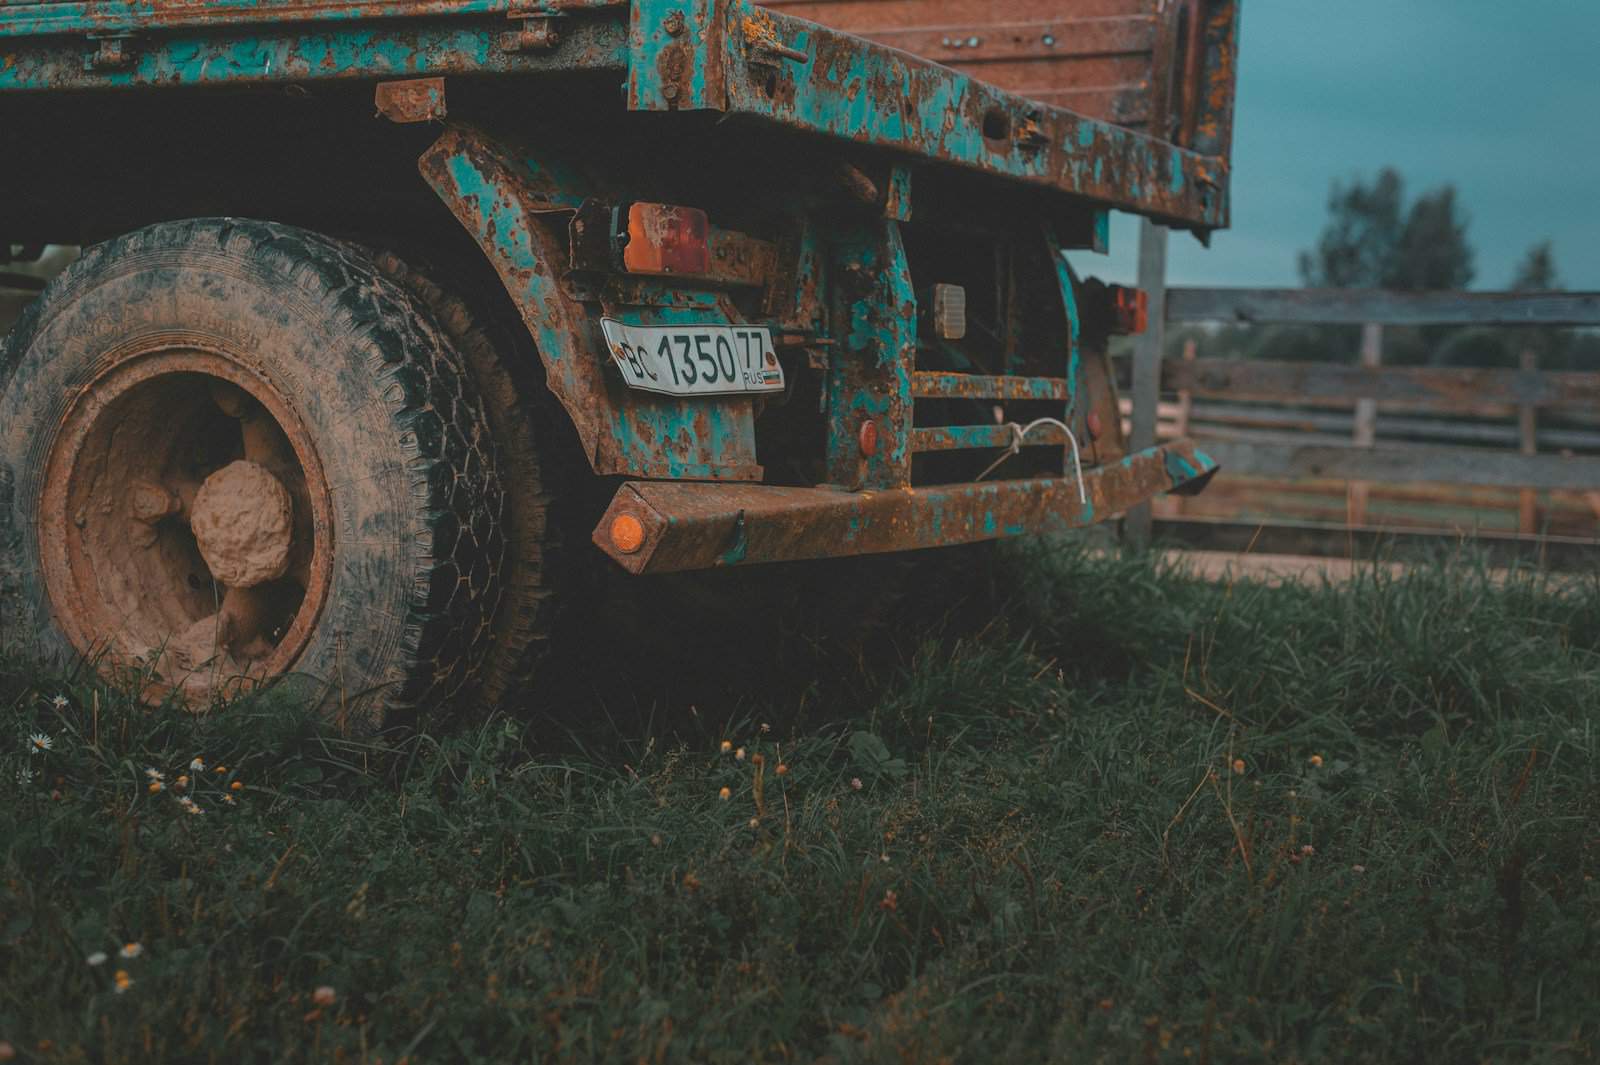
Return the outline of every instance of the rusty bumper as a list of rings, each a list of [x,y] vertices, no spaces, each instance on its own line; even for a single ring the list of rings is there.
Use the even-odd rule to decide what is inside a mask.
[[[1184,439],[1139,452],[1114,464],[1083,471],[1083,501],[1075,477],[1000,481],[855,492],[834,489],[724,483],[628,482],[620,488],[593,534],[594,543],[632,573],[644,574],[917,549],[1078,528],[1104,521],[1151,497],[1176,489],[1197,488],[1217,469],[1217,463]]]

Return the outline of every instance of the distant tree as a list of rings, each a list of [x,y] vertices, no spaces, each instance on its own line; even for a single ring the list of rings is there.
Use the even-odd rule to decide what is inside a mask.
[[[1549,328],[1505,330],[1506,347],[1513,361],[1522,350],[1533,350],[1540,366],[1546,369],[1572,369],[1573,335],[1570,330]],[[1563,287],[1555,261],[1552,240],[1546,239],[1530,247],[1515,269],[1510,285],[1510,290],[1524,292],[1546,292],[1561,291]]]
[[[1530,247],[1516,268],[1510,286],[1511,290],[1528,292],[1561,291],[1562,286],[1554,260],[1553,243],[1547,239]]]
[[[1329,219],[1314,250],[1300,253],[1299,266],[1305,286],[1339,288],[1380,287],[1390,272],[1400,237],[1404,179],[1392,168],[1384,168],[1370,186],[1358,178],[1347,186],[1335,181],[1328,197]]]
[[[1466,289],[1475,276],[1474,255],[1466,236],[1467,222],[1458,212],[1455,187],[1446,185],[1418,198],[1412,205],[1398,239],[1393,258],[1383,280],[1383,287],[1409,291]]]
[[[1353,288],[1382,288],[1408,291],[1465,288],[1474,277],[1474,254],[1467,239],[1467,222],[1458,209],[1455,187],[1447,184],[1421,196],[1405,209],[1404,180],[1394,168],[1384,168],[1370,184],[1358,178],[1346,185],[1335,181],[1328,199],[1329,218],[1314,250],[1299,253],[1299,267],[1304,283],[1310,287]]]
[[[1358,177],[1347,184],[1334,182],[1328,200],[1329,217],[1315,247],[1298,255],[1302,279],[1309,287],[1374,288],[1409,291],[1465,288],[1474,279],[1474,254],[1467,238],[1467,221],[1460,210],[1454,186],[1446,184],[1406,204],[1404,179],[1393,167],[1385,167],[1370,182]],[[1293,340],[1297,354],[1273,354],[1267,357],[1308,357],[1322,360],[1324,350],[1336,352],[1340,360],[1354,359],[1359,331],[1348,327],[1304,327],[1263,337],[1262,348],[1281,349],[1285,340]],[[1395,365],[1413,365],[1428,361],[1430,351],[1438,351],[1451,331],[1442,329],[1393,329],[1385,330],[1384,360]]]

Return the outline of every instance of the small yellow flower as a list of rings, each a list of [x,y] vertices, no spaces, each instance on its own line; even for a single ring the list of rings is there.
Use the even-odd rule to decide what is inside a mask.
[[[1315,768],[1320,768],[1323,764],[1323,757],[1319,754],[1313,754],[1310,759],[1311,766]]]
[[[152,794],[159,793],[165,789],[165,784],[158,780],[151,780],[147,787],[148,792]]]
[[[729,787],[725,786],[719,790],[719,798],[725,801],[730,799],[731,795],[731,790]]]
[[[727,753],[731,751],[733,746],[731,741],[724,739],[720,745],[720,749],[723,753]]]
[[[776,772],[778,776],[784,776],[789,772],[789,768],[786,763],[780,763],[776,766]]]
[[[126,970],[118,969],[114,975],[114,989],[117,994],[125,993],[133,984],[134,981]]]
[[[226,766],[220,764],[213,767],[213,772],[217,774],[222,774],[226,772]]]
[[[231,790],[236,791],[242,790],[243,786],[242,782],[236,780],[229,785]]]
[[[124,944],[119,951],[119,956],[126,959],[138,958],[143,952],[143,947],[139,942],[133,941]]]
[[[1245,773],[1246,767],[1243,759],[1235,758],[1232,764],[1232,770],[1234,774],[1241,775]]]
[[[743,761],[746,756],[746,749],[741,746],[735,752],[735,756],[736,760]]]
[[[186,788],[190,779],[187,775],[181,775],[176,778],[175,784],[179,789]]]
[[[333,1004],[336,1000],[337,996],[337,991],[331,986],[327,985],[323,985],[316,988],[312,995],[313,1001],[317,1006],[325,1006]]]

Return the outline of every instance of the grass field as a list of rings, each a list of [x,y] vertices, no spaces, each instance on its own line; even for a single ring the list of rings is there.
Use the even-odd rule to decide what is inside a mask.
[[[886,635],[853,659],[795,638],[758,693],[682,696],[690,688],[581,661],[552,694],[552,713],[371,740],[341,738],[267,696],[200,718],[144,710],[82,678],[43,676],[13,658],[0,667],[0,1034],[21,1061],[1208,1061],[1587,1061],[1600,1049],[1600,585],[1491,580],[1466,564],[1317,588],[1207,585],[1144,560],[1094,557],[1072,544],[1034,545],[917,584]]]

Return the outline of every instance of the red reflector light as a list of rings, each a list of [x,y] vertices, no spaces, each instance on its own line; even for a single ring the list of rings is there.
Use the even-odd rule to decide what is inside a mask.
[[[623,250],[623,266],[632,273],[702,275],[709,273],[708,218],[703,210],[667,204],[636,202],[629,206],[627,224],[628,241]]]
[[[1147,294],[1142,290],[1120,286],[1110,286],[1115,324],[1114,332],[1126,335],[1142,334],[1147,329]]]

